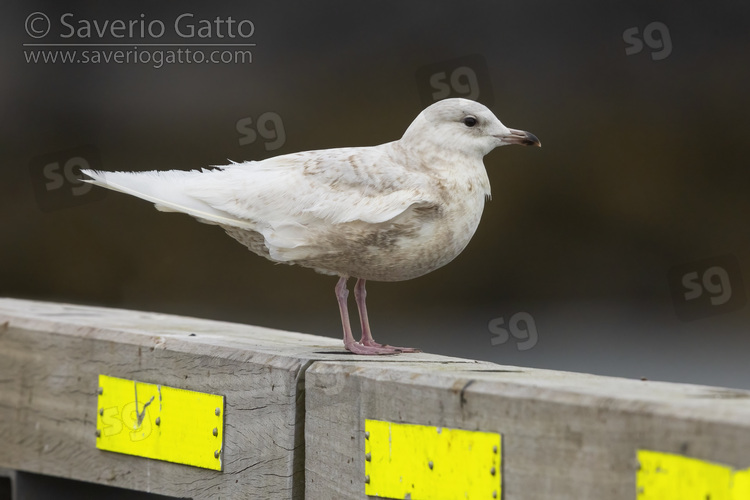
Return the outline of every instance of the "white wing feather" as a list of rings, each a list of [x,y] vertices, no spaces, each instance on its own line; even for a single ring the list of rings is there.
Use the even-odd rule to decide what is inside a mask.
[[[214,208],[243,220],[252,220],[275,224],[293,221],[301,223],[316,219],[332,224],[349,222],[357,220],[370,223],[384,222],[397,216],[413,204],[424,201],[422,186],[428,181],[427,177],[406,170],[404,166],[395,162],[379,147],[366,148],[347,148],[305,152],[275,157],[259,162],[249,162],[229,165],[201,175],[202,184],[190,186],[187,192],[190,196],[199,199]]]
[[[290,249],[309,244],[310,229],[319,224],[339,224],[357,221],[380,223],[393,219],[413,205],[432,202],[425,197],[423,187],[429,180],[424,175],[411,171],[391,158],[389,144],[367,148],[346,148],[305,152],[279,156],[257,162],[234,163],[213,169],[189,171],[107,172],[84,170],[84,174],[93,178],[89,182],[150,201],[160,210],[183,212],[205,222],[252,230],[263,234],[269,248]]]
[[[108,172],[93,170],[81,170],[84,175],[91,177],[87,182],[131,195],[154,203],[158,210],[168,212],[182,212],[208,223],[234,225],[238,227],[251,228],[252,224],[222,212],[201,201],[186,194],[186,188],[190,185],[195,183],[199,175],[207,172],[206,170],[198,171],[176,171],[122,172]]]

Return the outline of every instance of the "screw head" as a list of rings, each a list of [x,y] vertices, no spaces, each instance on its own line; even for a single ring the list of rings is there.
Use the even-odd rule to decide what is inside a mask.
[[[97,429],[96,428],[95,434],[97,438],[101,437],[101,430]]]
[[[220,416],[221,415],[221,411],[220,408],[216,408],[215,410],[215,414],[216,416]]]
[[[99,395],[102,395],[103,393],[103,387],[99,387],[97,392],[98,392]]]
[[[368,431],[366,431],[365,433],[365,437],[368,441],[370,437],[370,432]]]
[[[160,425],[161,421],[160,417],[158,417],[155,419],[155,423],[158,427]]]
[[[219,458],[220,454],[220,450],[216,450],[214,453],[214,457],[217,459]]]
[[[99,413],[100,416],[103,416],[104,410],[104,408],[100,408]]]
[[[365,483],[368,484],[370,483],[370,476],[368,475],[366,475],[365,479]]]
[[[428,464],[429,469],[432,470],[434,466],[434,465],[433,461],[429,461]]]
[[[213,436],[218,436],[218,428],[215,427],[212,432]]]

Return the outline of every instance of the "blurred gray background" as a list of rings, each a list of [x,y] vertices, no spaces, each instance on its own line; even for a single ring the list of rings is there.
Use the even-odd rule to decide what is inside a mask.
[[[333,337],[341,336],[333,279],[303,268],[275,265],[251,253],[214,226],[201,225],[185,215],[159,213],[143,200],[80,185],[76,169],[83,166],[113,170],[191,169],[312,149],[376,144],[398,139],[414,117],[430,102],[448,96],[472,97],[488,105],[506,125],[531,131],[541,139],[544,148],[503,147],[484,158],[494,191],[474,240],[453,263],[424,277],[403,283],[370,283],[368,302],[377,340],[420,347],[425,351],[516,365],[632,377],[750,388],[750,311],[745,300],[750,271],[750,162],[745,144],[750,127],[750,4],[743,2],[564,2],[375,2],[339,3],[245,2],[109,4],[5,1],[1,7],[0,101],[2,108],[0,151],[0,296],[147,310],[240,322]],[[227,62],[157,62],[158,53],[187,49],[208,55],[218,49]],[[144,58],[145,63],[91,61],[117,51]],[[89,63],[43,60],[68,50]],[[134,34],[111,29],[116,20],[134,23]],[[233,61],[236,51],[250,51],[253,61]],[[194,47],[222,43],[255,44],[249,47]],[[60,47],[61,43],[97,46]]]

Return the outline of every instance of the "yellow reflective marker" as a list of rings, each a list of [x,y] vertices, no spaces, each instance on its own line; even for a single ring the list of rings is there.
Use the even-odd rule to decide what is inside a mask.
[[[223,470],[221,457],[223,438],[224,396],[198,392],[100,375],[97,414],[97,448],[102,450],[150,458],[216,470]]]
[[[463,430],[421,425],[395,423],[366,419],[365,424],[365,495],[393,498],[429,499],[433,500],[450,499],[501,499],[501,434],[495,433]]]
[[[728,466],[679,455],[648,450],[639,450],[637,454],[639,465],[636,480],[637,500],[707,500],[745,500],[750,499],[750,469],[736,470]]]

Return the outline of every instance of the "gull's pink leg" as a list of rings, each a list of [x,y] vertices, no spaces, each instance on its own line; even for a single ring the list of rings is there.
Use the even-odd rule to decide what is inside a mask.
[[[360,343],[364,345],[379,347],[383,345],[374,341],[369,325],[369,321],[365,301],[367,293],[365,287],[366,280],[362,279],[358,279],[355,285],[354,290],[355,298],[359,313],[361,326],[362,335]]]
[[[391,347],[364,345],[355,341],[352,334],[349,318],[347,303],[348,294],[347,283],[348,278],[342,276],[339,280],[335,288],[336,296],[338,301],[344,333],[344,343],[347,350],[355,354],[395,354],[401,351]]]
[[[362,332],[362,337],[359,343],[365,346],[367,346],[395,349],[399,352],[421,352],[420,350],[413,348],[406,348],[380,344],[374,341],[371,333],[365,300],[367,293],[365,287],[366,280],[361,278],[357,280],[354,289],[355,297],[359,312]]]

